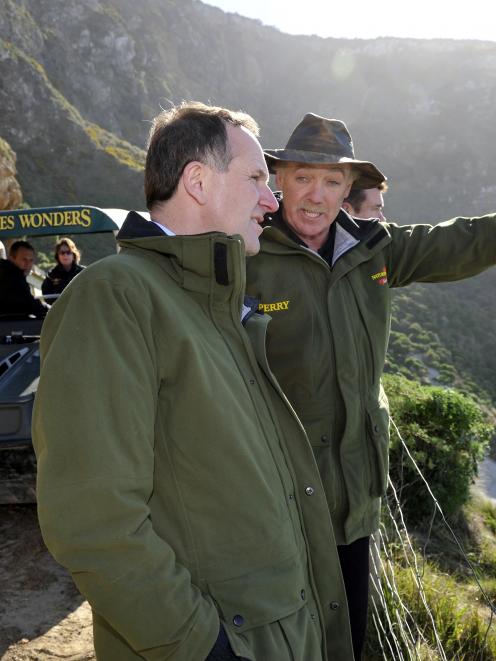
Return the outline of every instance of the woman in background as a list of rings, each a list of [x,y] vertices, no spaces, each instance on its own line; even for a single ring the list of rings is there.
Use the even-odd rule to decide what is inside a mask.
[[[77,274],[82,271],[84,267],[79,264],[80,258],[80,253],[75,244],[70,238],[65,237],[56,242],[55,249],[55,259],[57,263],[55,267],[49,271],[42,285],[42,292],[44,296],[60,295],[64,289]],[[52,302],[50,297],[49,302]]]

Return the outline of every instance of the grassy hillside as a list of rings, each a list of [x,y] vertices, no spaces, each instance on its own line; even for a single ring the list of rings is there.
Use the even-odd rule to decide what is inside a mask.
[[[432,526],[410,531],[408,544],[400,543],[390,519],[385,515],[384,534],[382,550],[382,564],[380,588],[371,590],[375,605],[371,610],[366,651],[363,661],[391,661],[403,658],[430,661],[445,659],[461,661],[495,661],[496,654],[496,505],[475,492],[473,496],[452,524],[453,531],[462,545],[466,559],[445,526],[439,522]],[[475,568],[477,581],[467,561]]]

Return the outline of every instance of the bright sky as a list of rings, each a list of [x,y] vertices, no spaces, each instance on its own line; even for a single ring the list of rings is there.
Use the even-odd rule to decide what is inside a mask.
[[[382,0],[378,3],[370,0],[357,0],[334,2],[330,0],[301,0],[297,2],[290,0],[202,0],[207,4],[216,6],[227,12],[234,12],[250,18],[257,18],[267,25],[274,26],[283,32],[294,34],[314,34],[324,37],[349,38],[373,38],[381,36],[429,38],[478,39],[496,41],[496,22],[493,9],[493,0],[414,0]]]

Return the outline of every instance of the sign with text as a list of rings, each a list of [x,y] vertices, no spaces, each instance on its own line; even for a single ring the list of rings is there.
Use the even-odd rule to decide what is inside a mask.
[[[0,211],[0,239],[13,237],[50,235],[116,231],[120,229],[128,212],[121,209],[101,209],[91,206],[65,206],[61,207],[51,207]]]

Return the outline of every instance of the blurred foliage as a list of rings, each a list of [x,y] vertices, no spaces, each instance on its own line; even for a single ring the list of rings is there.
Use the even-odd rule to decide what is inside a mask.
[[[489,271],[477,277],[460,283],[428,285],[412,285],[405,289],[393,291],[391,334],[385,372],[400,374],[425,384],[451,386],[475,396],[481,405],[488,408],[496,407],[496,311],[496,306],[488,305],[489,292],[494,288],[495,272]]]

